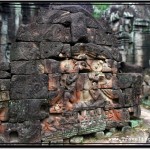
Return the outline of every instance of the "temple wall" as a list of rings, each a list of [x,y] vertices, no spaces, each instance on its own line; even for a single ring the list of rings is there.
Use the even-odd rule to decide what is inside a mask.
[[[0,2],[0,63],[3,62],[10,62],[10,55],[11,43],[15,41],[15,37],[18,30],[19,25],[22,24],[27,24],[32,21],[35,16],[37,16],[40,9],[47,9],[52,2],[12,2]],[[93,10],[91,5],[86,5],[83,3],[79,4],[81,6],[85,9],[92,13]]]

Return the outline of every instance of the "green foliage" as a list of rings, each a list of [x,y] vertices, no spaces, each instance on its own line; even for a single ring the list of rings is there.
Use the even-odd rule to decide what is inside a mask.
[[[142,101],[142,104],[145,108],[150,109],[150,99],[145,99],[145,97]]]
[[[131,126],[132,128],[139,127],[141,124],[142,126],[143,121],[141,120],[130,120]]]
[[[93,11],[93,16],[96,18],[100,18],[102,14],[109,6],[109,4],[103,3],[93,3],[92,6],[93,4],[94,13]]]

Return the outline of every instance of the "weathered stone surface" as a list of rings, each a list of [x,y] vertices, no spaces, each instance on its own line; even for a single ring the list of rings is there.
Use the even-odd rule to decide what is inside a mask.
[[[122,89],[131,87],[131,86],[133,82],[133,77],[131,75],[124,73],[121,74],[120,72],[118,75],[117,73],[119,87]]]
[[[97,23],[94,19],[95,18],[88,17],[87,15],[86,19],[86,23],[88,28],[98,28],[99,27]]]
[[[45,65],[43,60],[31,60],[29,61],[13,61],[11,64],[11,73],[14,74],[18,75],[33,74],[43,74],[44,72]]]
[[[46,32],[46,25],[42,24],[32,23],[31,24],[23,25],[25,24],[20,25],[20,26],[17,33],[16,38],[18,41],[30,41],[28,42],[37,41],[41,41],[43,38],[43,36]]]
[[[67,25],[64,23],[68,22],[72,22],[71,21],[70,13],[68,11],[56,10],[47,11],[47,9],[42,9],[40,12],[39,16],[38,16],[36,21],[38,22],[36,23],[49,23],[47,24],[54,23],[61,23]]]
[[[35,75],[27,76],[26,83],[26,90],[27,98],[47,98],[47,94],[48,80],[48,76],[44,74],[42,75]]]
[[[113,135],[112,132],[107,132],[105,135],[105,137],[109,138],[110,137]]]
[[[9,91],[10,89],[10,79],[0,79],[0,91]]]
[[[123,91],[124,93],[125,106],[130,107],[134,105],[133,92],[132,88],[127,88]]]
[[[11,84],[11,96],[10,94],[11,99],[24,99],[29,98],[27,99],[40,98],[47,98],[47,94],[48,88],[47,90],[48,84],[48,76],[46,75],[26,75],[28,76],[22,75],[15,75],[12,77]]]
[[[126,126],[122,128],[122,132],[125,134],[129,133],[130,131],[131,133],[131,127],[130,126]]]
[[[105,111],[106,116],[108,120],[113,121],[120,122],[124,120],[128,120],[129,118],[129,113],[127,109],[111,109],[113,110]]]
[[[26,93],[25,95],[26,91],[26,76],[22,75],[14,75],[13,77],[12,75],[11,84],[11,90],[10,88],[11,92],[10,97],[12,99],[21,99],[26,98]]]
[[[70,143],[73,143],[78,144],[83,143],[83,139],[84,140],[82,136],[76,136],[70,139]]]
[[[63,74],[60,82],[61,86],[64,87],[65,90],[70,90],[71,91],[76,90],[76,82],[78,77],[78,73],[72,73],[68,74]]]
[[[62,140],[64,136],[64,138],[69,138],[73,136],[77,135],[78,131],[77,127],[76,127],[72,124],[66,124],[62,126],[61,127],[60,121],[60,117],[52,117],[50,120],[49,118],[43,121],[41,125],[42,125],[42,140],[47,141],[55,141]],[[62,128],[65,130],[58,130]],[[52,123],[53,120],[53,125]]]
[[[43,42],[40,44],[41,58],[55,58],[53,57],[57,58],[61,52],[63,47],[63,43],[59,42]]]
[[[131,85],[134,86],[135,85],[139,87],[142,85],[142,78],[141,74],[129,73],[131,74],[127,73],[129,74],[125,73],[118,73],[117,75],[119,87],[122,89],[131,87]],[[138,79],[138,83],[137,81]]]
[[[92,100],[93,98],[92,99],[93,96],[90,92],[89,90],[84,90],[80,92],[80,101],[83,102],[81,101],[85,102],[86,100],[86,102]]]
[[[29,144],[30,143],[40,143],[41,139],[41,133],[40,135],[41,129],[40,123],[39,121],[33,122],[27,121],[23,123],[7,123],[5,126],[5,130],[3,134],[2,133],[3,141],[4,143],[8,143],[10,145],[12,143],[25,143],[23,144],[27,143]]]
[[[29,60],[40,59],[40,51],[38,46],[37,43],[31,42],[16,42],[14,43],[13,43],[11,52],[10,57],[10,58],[12,61],[17,60]]]
[[[87,33],[86,24],[86,20],[85,15],[81,12],[77,12],[79,13],[71,14],[71,16],[72,22],[71,27],[72,41],[75,42],[80,41],[82,42],[87,41]]]
[[[96,29],[92,28],[87,28],[88,42],[95,43],[96,31]],[[88,22],[87,25],[88,27]]]
[[[43,38],[45,40],[59,42],[71,42],[70,28],[66,27],[65,27],[62,25],[58,24],[54,24],[52,25],[47,29],[46,33]]]
[[[98,83],[98,88],[107,89],[111,89],[111,88],[115,90],[119,89],[117,77],[112,75],[112,73],[103,73],[105,74],[101,74],[100,79],[100,81]]]
[[[76,60],[77,59],[82,60],[86,59],[90,57],[91,58],[89,59],[94,58],[100,57],[102,52],[103,52],[104,48],[99,45],[98,45],[91,43],[86,43],[88,44],[82,43],[78,43],[76,44],[72,47],[71,52],[72,56],[74,56]]]
[[[116,48],[112,48],[111,52],[113,57],[113,59],[114,59],[119,62],[121,62],[122,61],[122,57],[120,53],[118,53],[118,49]]]
[[[10,100],[9,91],[0,91],[0,103],[2,101],[6,101]]]
[[[121,68],[122,72],[127,73],[132,73],[130,72],[135,73],[142,73],[143,70],[141,66],[132,65],[124,62],[121,63]]]
[[[116,131],[116,128],[111,128],[109,131],[113,133],[117,132]]]
[[[70,60],[64,60],[60,62],[60,69],[62,73],[74,73],[77,72],[75,73],[79,72],[79,68],[80,70],[79,66],[78,61]]]
[[[99,119],[98,118],[96,122],[93,118],[93,121],[91,118],[90,121],[91,119],[90,123],[92,123],[90,125],[85,123],[83,120],[80,124],[79,131],[79,133],[77,134],[82,135],[91,133],[105,130],[105,128],[106,124],[104,120]],[[92,122],[94,121],[95,123]]]
[[[28,106],[29,108],[28,99],[27,101],[23,100],[11,100],[9,103],[9,122],[17,123],[18,122],[23,122],[27,120],[29,116],[29,113],[28,108],[29,110]],[[31,113],[30,115],[32,115]]]
[[[60,75],[56,74],[49,74],[48,88],[49,91],[53,90],[51,91],[55,90],[54,91],[59,89],[60,85],[59,83],[60,79]]]
[[[106,41],[106,40],[105,36],[107,36],[103,34],[104,32],[96,29],[95,42],[96,44],[101,45],[105,45]]]
[[[10,70],[10,63],[8,62],[1,62],[0,65],[0,70],[2,71],[6,71]]]
[[[97,29],[93,28],[87,28],[88,37],[88,41],[99,45],[103,45],[110,46],[115,45],[115,41],[114,41],[113,37],[108,34],[109,35],[102,36],[104,35],[104,31],[102,30]],[[119,59],[117,58],[121,59],[121,56],[117,54],[117,50],[116,53],[114,49],[110,50],[113,51],[118,55],[113,57],[116,59]]]
[[[104,138],[104,132],[102,130],[101,132],[97,132],[95,135],[95,136],[97,139],[101,139]]]
[[[87,64],[89,65],[91,71],[97,72],[101,72],[103,67],[103,61],[101,60],[87,60]]]
[[[106,97],[105,97],[110,103],[111,107],[123,107],[124,105],[124,97],[121,91],[122,90],[115,90],[107,89],[103,89],[101,90]]]
[[[62,24],[66,27],[69,27],[71,24],[71,16],[70,12],[66,11],[60,11],[61,13],[61,15],[60,15],[51,22],[55,23],[59,23]]]
[[[71,56],[71,49],[70,44],[65,44],[64,43],[63,48],[60,54],[59,55],[60,58],[70,58]]]
[[[80,12],[84,13],[88,16],[91,16],[89,12],[84,9],[80,6],[79,5],[75,5],[71,4],[72,5],[53,5],[52,8],[57,10],[61,10],[68,11],[72,13]]]
[[[133,107],[129,107],[128,110],[130,114],[130,119],[132,119],[139,118],[141,114],[141,109],[139,105],[134,105]]]
[[[61,140],[62,139],[58,140],[51,141],[50,146],[57,146],[55,145],[59,146],[63,146],[63,142],[64,144],[63,139]]]
[[[31,99],[29,100],[25,99],[23,100],[13,100],[10,102],[9,103],[9,122],[18,123],[16,122],[32,121],[45,119],[48,115],[49,114],[48,101],[45,99]]]
[[[8,117],[8,113],[9,107],[8,109],[8,104],[5,100],[4,102],[0,101],[0,122],[7,121],[8,121],[9,117],[8,119],[9,115]]]
[[[48,59],[44,60],[45,62],[45,69],[44,73],[48,73],[50,74],[53,73],[51,74],[56,73],[60,73],[61,72],[60,67],[60,62],[54,59]]]
[[[88,90],[91,88],[92,84],[92,83],[89,78],[87,73],[80,73],[77,80],[77,91]]]
[[[86,100],[84,99],[83,103],[82,101],[76,104],[74,104],[74,110],[77,111],[81,111],[85,109],[85,110],[89,110],[98,109],[99,107],[100,111],[103,106],[104,108],[106,101],[105,103],[104,99],[95,101],[96,100]]]
[[[0,79],[5,79],[10,78],[11,74],[9,72],[5,71],[0,71]]]

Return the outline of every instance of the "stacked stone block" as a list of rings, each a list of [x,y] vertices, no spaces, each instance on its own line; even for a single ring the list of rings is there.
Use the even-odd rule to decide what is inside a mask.
[[[115,39],[111,38],[101,24],[97,21],[86,11],[80,7],[74,6],[51,6],[49,10],[44,11],[29,24],[20,26],[16,37],[16,41],[13,43],[10,55],[10,75],[9,90],[5,86],[6,91],[10,92],[10,99],[7,100],[7,107],[2,101],[0,111],[2,117],[0,130],[1,138],[1,143],[50,143],[48,142],[67,139],[73,136],[93,133],[116,127],[121,127],[129,125],[129,120],[140,116],[140,102],[142,77],[140,69],[136,69],[136,66],[131,66],[122,62],[121,55],[116,47]],[[8,115],[7,120],[4,119],[4,109]],[[2,79],[3,82],[7,79]]]

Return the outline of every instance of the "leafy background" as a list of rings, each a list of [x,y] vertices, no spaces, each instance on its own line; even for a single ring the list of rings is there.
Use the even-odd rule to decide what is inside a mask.
[[[100,18],[105,10],[107,10],[107,8],[108,8],[110,4],[104,3],[92,3],[93,7],[93,16],[96,18]]]

